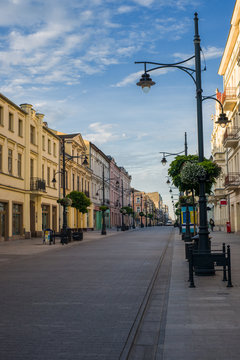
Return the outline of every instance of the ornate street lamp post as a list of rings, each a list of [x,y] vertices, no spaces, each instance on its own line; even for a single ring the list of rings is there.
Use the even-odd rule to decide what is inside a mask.
[[[66,163],[74,158],[84,158],[84,160],[82,164],[83,165],[87,166],[88,164],[88,160],[86,155],[84,155],[68,156],[66,160],[65,145],[65,139],[63,135],[61,138],[61,143],[62,163],[62,169],[59,171],[54,173],[54,177],[52,181],[54,183],[56,183],[56,180],[55,175],[59,173],[62,175],[63,200],[64,199],[66,198]],[[67,213],[66,209],[67,207],[65,201],[62,206],[63,206],[63,223],[62,228],[61,243],[64,244],[68,243],[67,228]]]
[[[102,190],[102,205],[104,208],[105,204],[105,182],[110,182],[111,180],[115,180],[115,178],[110,179],[105,179],[105,176],[104,163],[102,163],[102,188],[98,190],[96,195],[98,195],[98,191],[101,190]],[[107,234],[106,230],[106,226],[105,209],[103,209],[102,212],[102,220],[101,235],[105,235]],[[119,186],[119,182],[117,179],[116,184],[116,186]]]
[[[202,103],[204,99],[202,95],[201,74],[200,40],[198,28],[198,14],[195,13],[194,21],[195,27],[194,44],[195,54],[189,58],[180,62],[169,64],[150,62],[134,62],[140,64],[144,64],[144,73],[137,85],[142,87],[143,90],[149,91],[150,87],[155,84],[150,77],[148,73],[155,70],[163,68],[176,68],[182,70],[190,76],[194,82],[196,88],[197,110],[198,148],[199,162],[203,162],[204,158],[203,133],[203,126]],[[199,240],[198,249],[202,252],[209,253],[211,250],[208,228],[207,217],[207,211],[205,190],[206,178],[201,178],[199,181]],[[201,268],[197,270],[198,275],[210,275],[214,274],[214,264],[207,269]],[[195,68],[191,68],[185,65],[188,61],[195,59]],[[218,123],[225,122],[227,121],[224,113],[222,111],[222,115],[219,118]],[[147,69],[147,64],[155,66],[153,68]],[[195,72],[195,79],[193,75]]]
[[[133,210],[132,214],[133,220],[132,224],[132,228],[135,229],[135,213],[134,208],[135,210],[134,194],[134,188],[132,188],[132,212]]]
[[[144,225],[142,221],[143,205],[142,193],[141,195],[141,228],[145,226]]]

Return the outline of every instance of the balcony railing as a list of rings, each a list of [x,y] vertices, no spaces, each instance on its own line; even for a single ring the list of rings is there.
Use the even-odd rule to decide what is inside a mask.
[[[39,178],[33,177],[30,180],[30,189],[31,191],[44,192],[46,191],[46,184],[45,180]]]
[[[240,128],[238,127],[227,127],[223,136],[223,143],[224,147],[235,147],[238,145],[239,137]]]
[[[235,87],[226,87],[223,93],[218,92],[217,95],[217,99],[223,104],[224,110],[225,111],[232,111],[237,101],[237,88]]]
[[[230,172],[225,178],[225,188],[229,189],[229,190],[238,188],[239,186],[240,188],[240,173],[232,172]]]

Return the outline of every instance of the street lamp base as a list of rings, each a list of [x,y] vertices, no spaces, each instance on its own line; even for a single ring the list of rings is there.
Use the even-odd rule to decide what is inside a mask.
[[[213,265],[208,268],[195,267],[195,275],[198,276],[211,276],[215,275],[215,271],[214,264],[211,264]]]
[[[107,235],[106,230],[102,230],[101,233],[101,235],[106,235],[106,233]]]

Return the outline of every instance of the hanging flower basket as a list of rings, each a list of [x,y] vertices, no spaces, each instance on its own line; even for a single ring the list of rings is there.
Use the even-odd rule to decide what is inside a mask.
[[[99,207],[100,211],[104,212],[108,210],[110,208],[108,206],[104,205],[103,205]]]
[[[57,200],[57,204],[58,202],[61,206],[65,206],[67,207],[72,205],[72,200],[70,198],[66,197],[65,198],[59,199]]]
[[[191,162],[186,162],[183,166],[181,172],[180,171],[181,182],[185,184],[193,187],[200,182],[198,181],[200,180],[206,179],[206,177],[207,173],[203,166],[197,163]]]
[[[141,212],[140,211],[139,216],[143,217],[141,216],[144,216],[144,214],[145,213]]]

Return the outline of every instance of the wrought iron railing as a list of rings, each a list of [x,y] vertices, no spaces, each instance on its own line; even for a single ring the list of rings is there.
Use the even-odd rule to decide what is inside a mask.
[[[226,187],[231,186],[236,186],[236,187],[240,186],[240,174],[236,172],[230,172],[225,178],[225,185]]]
[[[41,191],[45,192],[46,190],[46,184],[45,180],[40,178],[32,177],[30,180],[30,190],[33,191]]]

